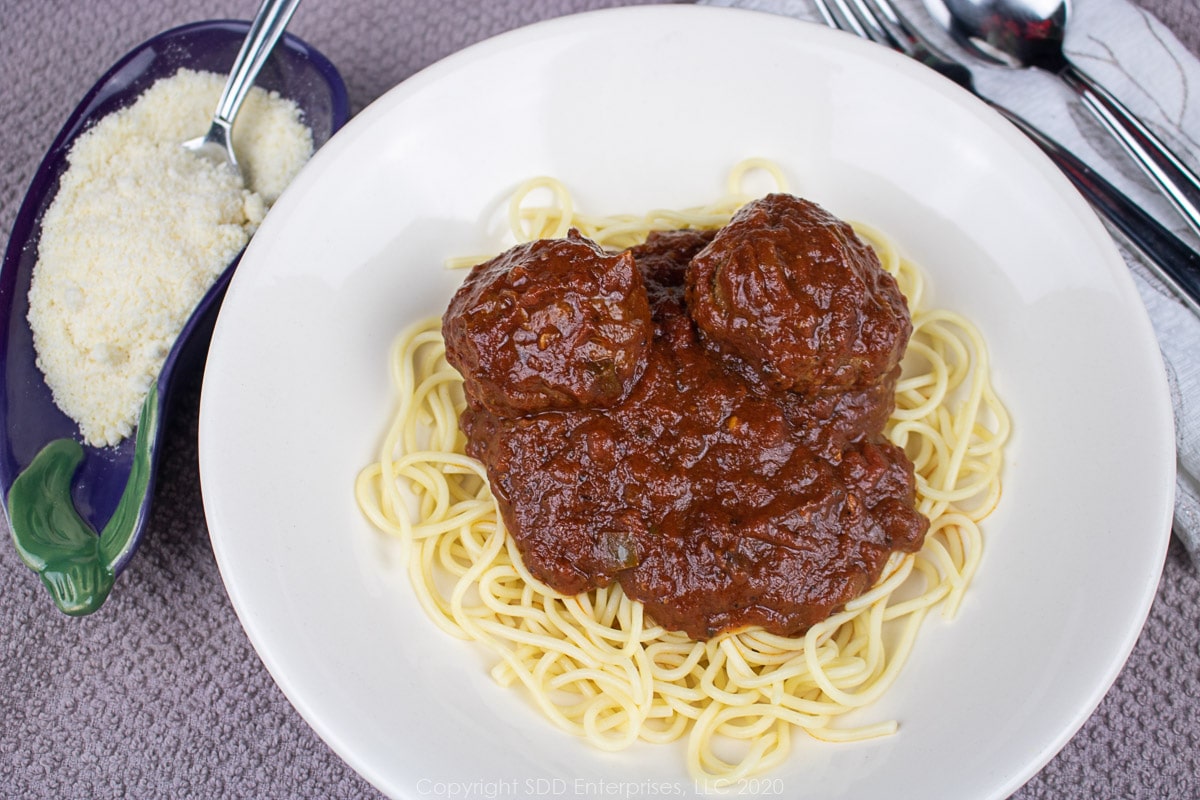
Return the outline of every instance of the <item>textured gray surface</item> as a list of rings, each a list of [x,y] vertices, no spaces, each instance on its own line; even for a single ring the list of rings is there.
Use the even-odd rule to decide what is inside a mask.
[[[67,619],[49,609],[46,595],[9,545],[0,541],[0,797],[159,798],[371,798],[379,795],[319,740],[272,682],[240,627],[213,560],[201,505],[196,452],[198,384],[191,385],[172,411],[153,518],[144,545],[102,610],[87,619]],[[1172,544],[1149,621],[1123,672],[1094,715],[1054,760],[1015,795],[1019,798],[1200,798],[1200,579],[1176,542]],[[21,197],[44,150],[83,92],[109,65],[137,43],[173,25],[203,19],[251,16],[258,0],[55,0],[38,3],[0,0],[0,138],[0,228],[5,243]],[[346,76],[355,112],[411,73],[468,44],[507,29],[568,12],[623,3],[612,0],[501,0],[491,3],[366,0],[306,0],[290,28],[329,56]],[[1200,9],[1195,0],[1138,0],[1176,31],[1193,52],[1200,52]]]

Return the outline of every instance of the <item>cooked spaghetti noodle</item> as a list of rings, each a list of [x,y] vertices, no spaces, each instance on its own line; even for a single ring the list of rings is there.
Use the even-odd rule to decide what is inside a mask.
[[[656,625],[617,583],[576,596],[562,596],[530,576],[502,524],[482,466],[463,454],[465,441],[457,422],[465,403],[459,374],[446,363],[438,316],[410,326],[394,342],[390,364],[399,402],[376,461],[360,472],[355,490],[360,507],[377,528],[401,539],[410,553],[408,568],[417,598],[430,617],[449,634],[485,644],[499,657],[491,673],[501,685],[521,684],[552,722],[605,750],[621,750],[639,739],[664,743],[686,737],[688,770],[700,781],[732,781],[773,768],[786,758],[794,728],[831,742],[887,735],[898,729],[894,720],[850,729],[837,725],[838,717],[875,701],[895,681],[925,616],[933,607],[952,617],[979,563],[982,545],[978,523],[997,505],[1008,416],[992,390],[986,348],[974,326],[954,312],[924,309],[924,277],[880,232],[855,224],[898,283],[910,306],[913,330],[887,434],[914,461],[919,509],[932,522],[921,551],[893,555],[875,587],[803,635],[789,638],[749,629],[699,642]],[[740,189],[749,169],[767,169],[782,191],[782,177],[772,163],[757,161],[740,164],[730,179],[730,195],[711,206],[683,211],[653,211],[646,215],[595,218],[576,213],[569,193],[556,181],[541,178],[525,184],[512,200],[511,227],[520,241],[562,236],[571,226],[606,248],[620,249],[642,242],[651,230],[721,227],[748,198]],[[543,189],[555,197],[553,205],[529,207],[528,199]]]

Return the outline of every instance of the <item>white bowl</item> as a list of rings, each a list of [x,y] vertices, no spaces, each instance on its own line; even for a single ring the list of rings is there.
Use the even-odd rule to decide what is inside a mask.
[[[515,797],[543,788],[571,796],[618,792],[695,794],[680,746],[639,745],[619,755],[601,753],[553,728],[522,696],[490,682],[485,653],[439,632],[417,606],[394,553],[358,512],[351,492],[356,472],[373,458],[393,403],[387,372],[388,344],[408,321],[442,311],[461,275],[441,268],[447,256],[493,251],[501,244],[501,204],[522,179],[546,173],[566,181],[582,208],[601,213],[696,205],[719,196],[729,167],[746,156],[764,156],[783,164],[795,192],[889,233],[931,276],[931,304],[967,313],[990,341],[996,385],[1016,424],[1001,508],[985,523],[986,553],[957,620],[928,619],[899,682],[863,719],[899,719],[897,735],[859,744],[823,744],[798,736],[788,763],[750,788],[812,798],[1001,798],[1049,760],[1095,708],[1129,654],[1149,608],[1169,537],[1174,463],[1170,407],[1158,348],[1125,266],[1097,218],[1038,150],[1002,118],[930,70],[877,46],[809,24],[753,12],[688,6],[625,8],[554,20],[501,36],[456,54],[398,86],[355,118],[323,148],[274,208],[244,257],[221,310],[206,371],[200,422],[200,461],[206,512],[221,573],[244,626],[270,672],[306,720],[352,766],[389,796],[422,797],[484,792]]]

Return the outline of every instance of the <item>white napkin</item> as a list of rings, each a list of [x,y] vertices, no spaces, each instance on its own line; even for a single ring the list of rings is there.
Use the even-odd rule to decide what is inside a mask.
[[[1071,60],[1119,98],[1190,166],[1200,168],[1200,62],[1155,17],[1124,0],[1078,0],[1073,5],[1065,46]],[[1200,239],[1194,236],[1131,159],[1058,78],[1038,70],[1018,70],[980,65],[974,72],[979,92],[1021,115],[1082,159],[1195,249],[1200,250]],[[1174,532],[1200,566],[1200,320],[1145,268],[1139,255],[1127,248],[1118,236],[1117,243],[1130,268],[1155,330],[1166,366],[1175,412],[1177,447],[1177,484]],[[773,12],[824,24],[810,0],[699,0],[703,3]],[[935,45],[962,57],[965,53],[945,34],[920,0],[893,0],[895,4]],[[964,58],[972,67],[980,62]]]

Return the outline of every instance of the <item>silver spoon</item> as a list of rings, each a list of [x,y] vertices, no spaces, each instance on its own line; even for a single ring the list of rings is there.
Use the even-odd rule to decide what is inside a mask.
[[[1063,52],[1063,40],[1069,14],[1069,0],[926,0],[927,5],[943,4],[950,18],[937,14],[938,8],[930,8],[960,44],[992,62],[1014,67],[1037,67],[1057,75],[1079,95],[1083,103],[1121,144],[1155,182],[1195,233],[1200,236],[1200,178],[1114,96],[1071,62]]]
[[[286,27],[301,0],[264,0],[255,17],[234,63],[221,95],[209,129],[205,135],[183,143],[183,147],[220,165],[228,165],[241,173],[232,144],[232,126],[241,106],[255,79]]]

